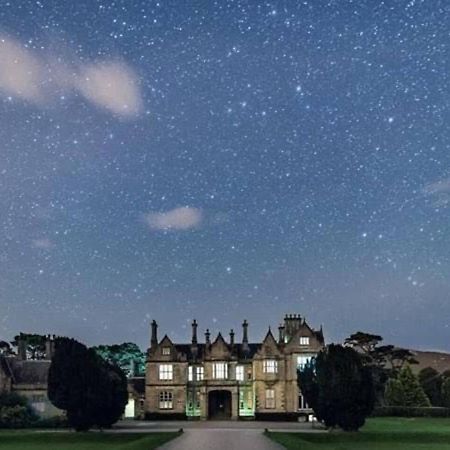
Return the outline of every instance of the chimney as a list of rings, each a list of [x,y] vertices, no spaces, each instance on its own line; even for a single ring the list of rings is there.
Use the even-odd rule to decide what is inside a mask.
[[[151,323],[151,348],[153,348],[157,346],[158,345],[157,330],[158,326],[155,320],[154,319]]]
[[[208,346],[210,343],[210,332],[208,328],[205,333],[205,341]]]
[[[244,352],[244,353],[248,353],[249,349],[248,340],[248,324],[246,320],[245,319],[242,325],[243,329],[243,335],[242,348]]]
[[[53,336],[49,334],[46,336],[45,347],[45,359],[50,360],[51,360],[54,354],[54,334]]]
[[[283,325],[281,323],[278,328],[279,332],[279,344],[283,344],[284,342],[284,329],[285,329]]]
[[[234,340],[235,334],[232,328],[230,331],[229,337],[230,335],[230,345],[233,346],[234,344]]]
[[[194,319],[192,323],[192,344],[197,344],[197,321]]]
[[[27,349],[26,342],[22,336],[22,333],[20,333],[18,340],[18,358],[21,360],[26,360],[27,358]]]

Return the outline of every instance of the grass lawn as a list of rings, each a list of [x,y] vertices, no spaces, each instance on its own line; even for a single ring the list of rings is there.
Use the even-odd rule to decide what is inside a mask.
[[[289,450],[293,449],[310,450],[450,450],[450,419],[414,418],[376,418],[368,420],[365,426],[358,433],[347,433],[336,431],[317,434],[272,432],[268,433],[269,437],[283,445]]]
[[[102,433],[94,432],[86,433],[64,432],[19,431],[2,431],[0,434],[0,450],[149,450],[154,449],[178,435],[178,433],[153,433],[149,434],[127,433]]]

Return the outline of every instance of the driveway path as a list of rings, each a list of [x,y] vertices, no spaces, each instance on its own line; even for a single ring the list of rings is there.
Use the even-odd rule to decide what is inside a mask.
[[[159,450],[281,450],[285,448],[272,441],[263,434],[263,430],[259,429],[237,429],[209,428],[207,429],[185,429],[184,433],[179,437],[160,447]]]

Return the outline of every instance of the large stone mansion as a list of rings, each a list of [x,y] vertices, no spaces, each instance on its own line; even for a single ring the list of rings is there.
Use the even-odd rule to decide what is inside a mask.
[[[284,324],[278,327],[278,338],[274,337],[270,329],[261,343],[250,343],[248,337],[248,324],[245,320],[242,325],[242,339],[239,343],[235,339],[235,334],[232,329],[227,340],[219,333],[215,339],[211,340],[210,332],[206,329],[204,342],[199,342],[197,332],[197,321],[192,321],[192,338],[190,343],[182,344],[174,344],[166,334],[159,342],[157,334],[158,325],[154,320],[151,325],[151,344],[148,352],[146,369],[144,409],[146,418],[153,419],[184,418],[215,419],[237,419],[292,418],[309,412],[297,386],[297,369],[302,366],[324,346],[324,338],[322,330],[317,331],[311,328],[304,319],[298,315],[285,315]]]

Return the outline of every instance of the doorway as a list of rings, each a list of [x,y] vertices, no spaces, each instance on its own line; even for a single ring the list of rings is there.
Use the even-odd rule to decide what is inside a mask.
[[[208,418],[214,420],[226,420],[231,418],[232,407],[231,392],[224,390],[217,390],[209,392],[208,397]]]

